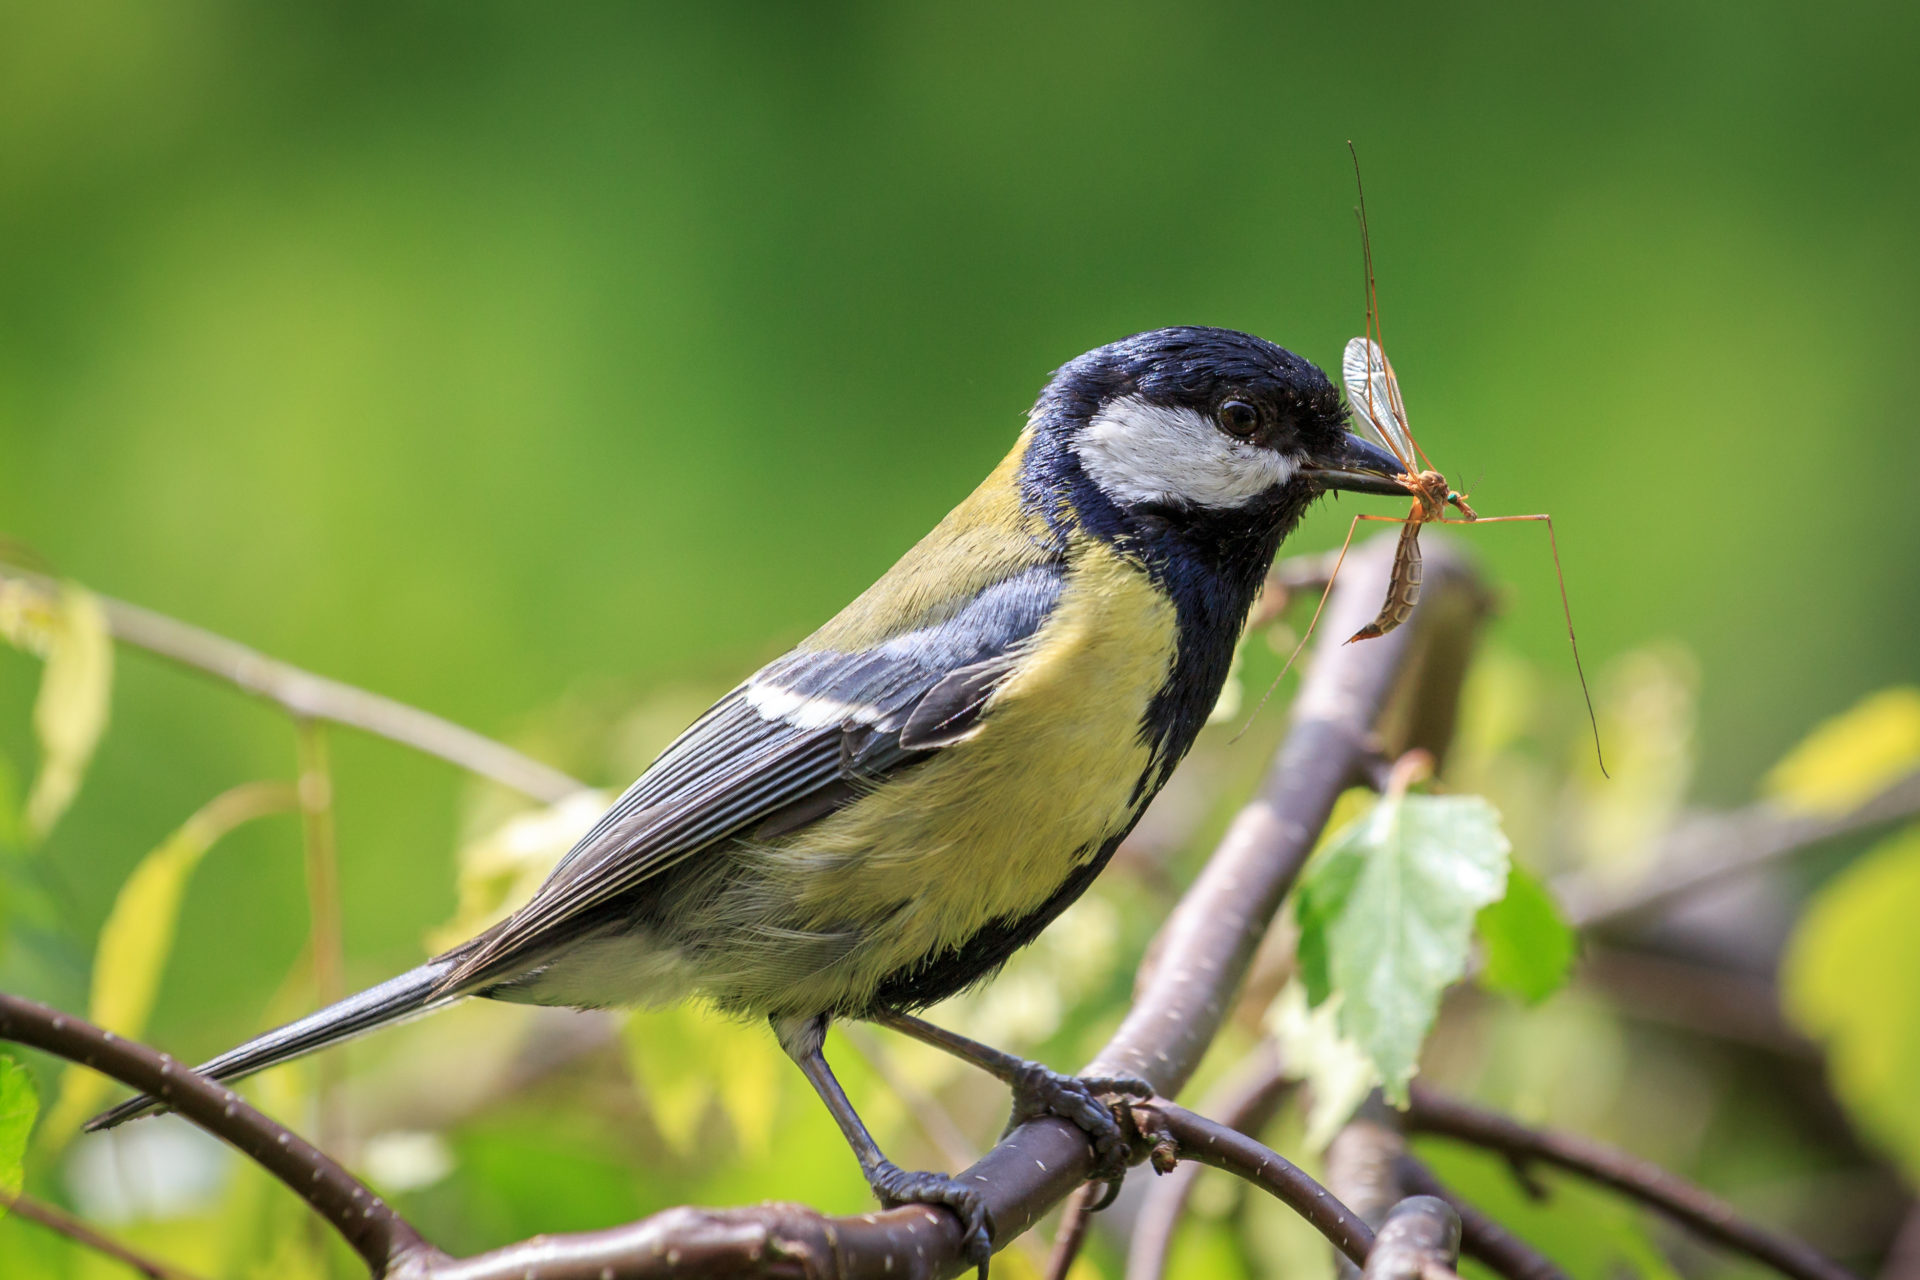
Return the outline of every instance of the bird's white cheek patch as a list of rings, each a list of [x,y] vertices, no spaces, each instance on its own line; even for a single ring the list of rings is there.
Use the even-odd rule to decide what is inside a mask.
[[[1293,476],[1297,460],[1262,447],[1228,437],[1208,418],[1192,410],[1157,406],[1135,397],[1122,397],[1108,404],[1076,438],[1073,446],[1085,471],[1108,496],[1124,503],[1180,501],[1204,507],[1225,508],[1240,506]]]

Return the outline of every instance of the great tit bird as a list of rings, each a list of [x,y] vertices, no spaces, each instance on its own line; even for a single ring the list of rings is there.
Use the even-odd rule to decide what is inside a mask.
[[[821,1048],[831,1018],[877,1020],[964,1056],[1014,1085],[1016,1119],[1052,1112],[1088,1131],[1107,1177],[1124,1170],[1125,1149],[1103,1095],[1147,1090],[1139,1081],[1070,1079],[938,1029],[910,1015],[986,979],[1087,889],[1190,747],[1220,694],[1244,622],[1279,544],[1319,494],[1338,489],[1404,497],[1399,461],[1346,429],[1347,409],[1319,367],[1259,337],[1216,328],[1174,327],[1136,335],[1091,351],[1058,369],[1040,395],[1014,448],[981,485],[849,607],[718,701],[664,751],[559,864],[530,901],[497,926],[408,972],[214,1058],[198,1070],[228,1081],[468,997],[590,1008],[703,1000],[731,1014],[764,1018],[835,1116],[881,1201],[944,1203],[963,1219],[969,1253],[984,1264],[992,1232],[978,1192],[943,1174],[905,1172],[884,1158],[832,1075]],[[96,1130],[160,1108],[144,1096],[95,1118]]]

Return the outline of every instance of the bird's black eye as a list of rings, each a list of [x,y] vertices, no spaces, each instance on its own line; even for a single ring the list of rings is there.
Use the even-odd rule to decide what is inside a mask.
[[[1217,412],[1217,419],[1222,429],[1236,436],[1245,437],[1251,436],[1258,428],[1260,421],[1259,411],[1249,403],[1239,400],[1228,400],[1221,404]]]

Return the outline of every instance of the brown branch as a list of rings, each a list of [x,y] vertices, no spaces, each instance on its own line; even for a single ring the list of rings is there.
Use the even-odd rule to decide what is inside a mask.
[[[1170,1103],[1157,1099],[1133,1109],[1156,1113],[1179,1158],[1225,1170],[1269,1192],[1295,1211],[1352,1261],[1363,1262],[1373,1244],[1373,1232],[1364,1221],[1323,1186],[1293,1164],[1250,1137]]]
[[[1407,1155],[1399,1161],[1398,1176],[1401,1184],[1410,1192],[1439,1198],[1452,1206],[1461,1223],[1461,1252],[1481,1263],[1507,1280],[1567,1280],[1566,1274],[1551,1260],[1441,1182],[1424,1163]]]
[[[1400,1201],[1387,1214],[1362,1272],[1367,1280],[1459,1280],[1452,1269],[1457,1265],[1462,1231],[1460,1219],[1447,1202],[1433,1196],[1411,1196]]]
[[[1099,1183],[1085,1183],[1068,1198],[1043,1274],[1047,1280],[1066,1280],[1089,1232],[1096,1199],[1106,1193],[1106,1186]]]
[[[310,672],[266,656],[233,640],[129,603],[97,595],[114,639],[231,683],[243,691],[278,705],[299,719],[333,722],[385,738],[448,762],[551,805],[583,789],[586,785],[505,745],[426,711]],[[51,594],[59,589],[52,578],[24,569],[0,564],[0,580]]]
[[[1409,1131],[1440,1135],[1497,1151],[1520,1167],[1535,1162],[1549,1164],[1618,1191],[1654,1209],[1703,1236],[1799,1280],[1853,1280],[1852,1275],[1805,1244],[1742,1218],[1731,1206],[1664,1169],[1589,1139],[1549,1130],[1534,1129],[1508,1117],[1415,1085],[1405,1122]]]
[[[1571,922],[1588,929],[1625,923],[1688,895],[1842,837],[1879,829],[1920,815],[1920,771],[1914,771],[1851,810],[1837,815],[1813,815],[1788,812],[1768,800],[1725,813],[1690,816],[1659,837],[1641,864],[1655,869],[1646,881],[1621,889],[1576,876],[1555,885]]]
[[[1376,1092],[1334,1138],[1327,1151],[1325,1172],[1330,1189],[1374,1228],[1383,1224],[1390,1211],[1408,1195],[1398,1179],[1398,1162],[1405,1152],[1405,1142],[1395,1116]]]
[[[1160,1280],[1169,1261],[1173,1237],[1202,1167],[1197,1161],[1188,1161],[1154,1181],[1140,1207],[1128,1247],[1125,1280]],[[1254,1137],[1270,1120],[1292,1086],[1284,1077],[1275,1047],[1270,1040],[1258,1046],[1200,1106],[1201,1113],[1218,1117],[1221,1124]]]
[[[200,1076],[161,1053],[24,998],[0,992],[0,1038],[25,1044],[88,1067],[165,1102],[172,1110],[235,1147],[305,1200],[364,1260],[373,1274],[379,1276],[400,1256],[432,1253],[412,1227],[373,1193],[327,1155],[251,1107],[232,1090]]]
[[[77,1245],[113,1259],[151,1280],[200,1280],[193,1273],[147,1256],[102,1232],[75,1216],[56,1206],[24,1194],[15,1194],[7,1203],[7,1211],[68,1239]]]
[[[1910,1206],[1889,1247],[1876,1280],[1920,1280],[1920,1201]]]

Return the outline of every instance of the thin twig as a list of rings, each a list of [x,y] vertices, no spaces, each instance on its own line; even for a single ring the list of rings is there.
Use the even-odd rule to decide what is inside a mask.
[[[1845,836],[1879,829],[1920,816],[1920,773],[1917,769],[1854,808],[1837,816],[1785,812],[1776,802],[1764,801],[1726,813],[1694,815],[1680,822],[1658,838],[1641,863],[1654,869],[1646,881],[1623,888],[1611,888],[1595,881],[1570,876],[1555,887],[1571,921],[1584,929],[1595,929],[1632,920],[1683,897]]]
[[[585,788],[584,784],[505,745],[428,712],[273,659],[225,637],[123,601],[97,595],[114,639],[224,680],[243,691],[275,703],[297,717],[340,724],[397,742],[485,777],[545,803],[555,803]],[[0,581],[14,581],[48,593],[58,590],[55,581],[43,574],[0,564]]]
[[[1441,1182],[1426,1165],[1413,1156],[1404,1156],[1399,1163],[1398,1173],[1401,1184],[1414,1193],[1437,1197],[1451,1205],[1459,1217],[1462,1231],[1461,1252],[1481,1263],[1507,1280],[1568,1280],[1566,1274],[1551,1260]]]
[[[308,946],[317,1001],[324,1008],[344,997],[344,962],[333,787],[325,725],[310,718],[296,718],[297,786],[301,812],[310,937]],[[318,1139],[322,1149],[339,1151],[342,1137],[338,1099],[341,1060],[338,1055],[322,1055],[317,1073]]]
[[[77,1245],[113,1259],[151,1280],[200,1280],[194,1273],[147,1256],[102,1232],[75,1216],[56,1206],[19,1192],[8,1200],[9,1211],[24,1220],[30,1221],[72,1241]]]
[[[1532,1162],[1546,1163],[1614,1189],[1658,1211],[1707,1238],[1764,1263],[1797,1280],[1854,1280],[1851,1274],[1804,1243],[1769,1230],[1740,1216],[1729,1204],[1669,1172],[1590,1139],[1549,1130],[1535,1129],[1508,1117],[1415,1085],[1406,1118],[1407,1130],[1445,1136],[1503,1153],[1520,1167]]]
[[[1133,1222],[1133,1240],[1127,1244],[1127,1280],[1161,1280],[1173,1251],[1173,1234],[1187,1211],[1187,1200],[1205,1165],[1189,1160],[1171,1173],[1162,1175],[1147,1191]],[[1249,1136],[1258,1136],[1293,1086],[1281,1071],[1281,1058],[1270,1040],[1264,1040],[1200,1105],[1201,1115],[1218,1115],[1219,1123]]]
[[[162,1053],[25,998],[0,992],[0,1038],[35,1047],[96,1070],[162,1101],[173,1111],[228,1142],[301,1197],[332,1226],[378,1276],[399,1256],[432,1253],[411,1225],[326,1154],[252,1108],[233,1090],[200,1076]]]
[[[1364,1262],[1373,1243],[1373,1232],[1363,1220],[1322,1185],[1294,1165],[1251,1137],[1157,1098],[1134,1109],[1156,1113],[1180,1158],[1225,1170],[1269,1192],[1289,1206],[1354,1262]]]
[[[1065,1280],[1083,1246],[1091,1225],[1095,1197],[1106,1194],[1104,1184],[1084,1183],[1068,1198],[1043,1274],[1047,1280]]]
[[[1604,994],[1627,1016],[1757,1049],[1785,1058],[1808,1062],[1821,1062],[1822,1049],[1790,1024],[1782,1012],[1778,990],[1768,979],[1675,957],[1588,940],[1579,969],[1580,981]]]
[[[1138,1211],[1128,1249],[1125,1280],[1159,1280],[1165,1272],[1175,1232],[1203,1165],[1189,1160],[1152,1184]],[[1255,1137],[1264,1128],[1293,1085],[1284,1077],[1275,1045],[1264,1040],[1197,1109],[1235,1130]]]

